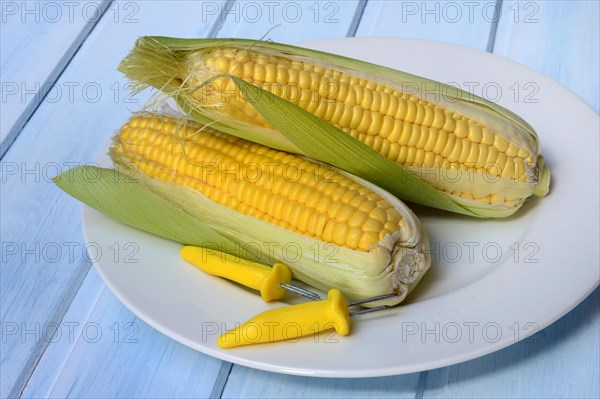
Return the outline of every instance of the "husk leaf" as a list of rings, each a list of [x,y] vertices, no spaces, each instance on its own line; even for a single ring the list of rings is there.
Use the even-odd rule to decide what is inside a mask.
[[[53,178],[56,185],[68,194],[117,221],[155,235],[181,243],[200,246],[210,243],[216,243],[231,247],[235,246],[234,242],[211,229],[190,215],[182,209],[153,193],[137,180],[122,172],[112,169],[85,165],[72,168]]]

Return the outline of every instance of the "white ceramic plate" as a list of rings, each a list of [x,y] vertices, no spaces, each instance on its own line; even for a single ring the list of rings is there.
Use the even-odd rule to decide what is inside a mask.
[[[530,122],[539,134],[552,175],[551,193],[547,198],[529,201],[516,216],[503,220],[477,220],[422,208],[414,208],[429,232],[435,259],[431,269],[405,305],[386,311],[354,318],[352,335],[343,338],[329,332],[295,342],[252,346],[222,351],[215,344],[217,334],[263,310],[282,304],[264,304],[259,296],[228,282],[206,275],[179,259],[179,245],[119,224],[86,207],[82,213],[86,240],[107,249],[116,242],[121,248],[120,256],[102,256],[95,265],[106,283],[124,304],[143,320],[171,338],[208,355],[242,365],[275,372],[325,377],[370,377],[415,372],[453,364],[475,358],[508,346],[547,326],[569,311],[589,294],[599,283],[598,235],[599,217],[598,170],[599,116],[580,99],[563,87],[526,67],[487,53],[440,43],[411,40],[366,38],[331,40],[307,43],[309,47],[359,58],[468,88],[514,111]]]

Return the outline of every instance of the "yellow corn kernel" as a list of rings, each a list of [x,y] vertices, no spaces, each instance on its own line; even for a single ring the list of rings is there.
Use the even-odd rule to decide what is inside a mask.
[[[357,250],[366,251],[374,246],[387,230],[401,229],[402,216],[381,196],[346,176],[338,173],[321,176],[315,172],[317,166],[310,161],[210,129],[189,121],[185,127],[172,117],[147,114],[135,117],[122,128],[111,151],[113,158],[131,163],[149,176],[167,182],[186,185],[198,191],[215,202],[274,225],[327,242]],[[280,162],[294,166],[302,175],[292,182],[284,172],[285,167],[271,167]],[[270,177],[249,181],[241,171],[246,170],[250,165]],[[203,163],[209,160],[218,164],[217,172],[208,174],[203,168]],[[378,145],[382,147],[383,139],[377,135]],[[203,134],[193,134],[201,129]]]

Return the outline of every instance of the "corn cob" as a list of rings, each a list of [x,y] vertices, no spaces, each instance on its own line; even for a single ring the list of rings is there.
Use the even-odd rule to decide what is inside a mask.
[[[332,170],[312,161],[214,130],[194,122],[156,114],[144,114],[132,117],[115,137],[110,153],[114,162],[132,171],[153,190],[223,235],[242,242],[276,243],[274,259],[290,264],[295,277],[321,289],[339,288],[350,298],[361,298],[396,291],[400,296],[388,302],[394,304],[402,300],[415,285],[429,266],[428,241],[419,221],[405,205],[384,190],[344,172]],[[291,263],[284,251],[287,242],[300,252],[299,259]]]
[[[475,216],[499,217],[513,214],[530,195],[544,196],[548,191],[549,173],[540,154],[539,142],[531,126],[509,111],[475,96],[459,91],[456,97],[437,96],[429,102],[422,92],[408,93],[406,87],[432,87],[439,91],[448,91],[439,83],[355,60],[291,46],[243,40],[188,40],[150,37],[140,39],[131,54],[122,62],[120,70],[134,80],[155,86],[176,97],[180,105],[198,121],[217,120],[219,128],[232,134],[288,151],[307,153],[285,137],[241,93],[237,78],[275,95],[327,122],[417,176],[449,197]],[[161,68],[150,71],[147,63],[160,63]],[[326,162],[336,163],[337,159],[320,159]],[[403,196],[403,192],[391,189],[394,193]]]

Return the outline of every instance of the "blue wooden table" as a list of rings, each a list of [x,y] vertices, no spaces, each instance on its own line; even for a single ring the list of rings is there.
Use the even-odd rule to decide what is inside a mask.
[[[108,1],[1,1],[1,239],[2,243],[1,288],[0,396],[13,398],[70,397],[157,397],[496,397],[600,397],[600,318],[598,289],[567,315],[529,339],[495,353],[462,364],[414,374],[370,379],[314,379],[274,374],[230,364],[190,350],[152,329],[120,304],[93,269],[81,234],[81,205],[54,187],[50,178],[73,165],[93,162],[111,135],[146,98],[130,96],[125,78],[114,69],[140,35],[148,34],[187,37],[230,37],[267,38],[288,43],[345,36],[386,36],[438,40],[491,52],[525,64],[565,85],[599,112],[599,29],[600,9],[598,1],[480,1],[468,2],[348,0],[322,1]],[[581,172],[598,179],[598,170]]]

